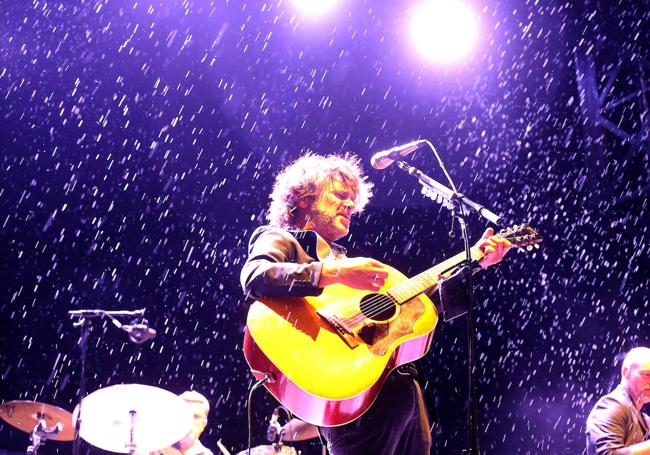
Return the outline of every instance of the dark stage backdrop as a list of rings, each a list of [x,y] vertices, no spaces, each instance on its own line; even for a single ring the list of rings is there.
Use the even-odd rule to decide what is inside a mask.
[[[29,2],[1,0],[0,5],[0,233],[1,258],[0,400],[37,400],[73,410],[79,379],[78,332],[65,312],[79,308],[142,309],[159,334],[152,342],[134,346],[111,324],[97,323],[90,334],[88,391],[119,383],[146,383],[178,393],[190,388],[204,393],[213,404],[203,442],[216,451],[217,439],[236,452],[246,446],[246,392],[252,381],[240,349],[246,312],[238,279],[249,234],[263,221],[274,174],[306,150],[322,153],[353,151],[364,161],[377,195],[343,242],[352,254],[376,257],[412,275],[462,249],[461,239],[449,237],[450,219],[445,210],[420,196],[417,184],[395,168],[374,172],[367,163],[374,151],[422,137],[434,142],[462,192],[518,222],[533,224],[546,238],[541,251],[515,254],[481,276],[478,291],[479,435],[483,453],[577,454],[584,448],[584,421],[594,401],[616,381],[615,356],[638,344],[648,344],[648,135],[633,144],[609,133],[594,135],[580,107],[584,94],[575,72],[579,55],[592,55],[596,68],[622,67],[612,86],[621,96],[638,91],[639,76],[647,83],[648,9],[640,2],[473,2],[481,18],[482,38],[471,60],[448,70],[419,61],[409,49],[405,13],[415,2],[343,1],[334,14],[315,22],[295,15],[289,2],[83,0]],[[465,320],[439,325],[431,351],[424,361],[442,418],[443,434],[434,441],[434,453],[457,454],[467,445]],[[639,130],[648,114],[645,93],[615,107],[617,128]],[[265,423],[276,403],[260,390],[253,399],[253,442],[262,445]],[[26,448],[28,435],[1,424],[0,447],[16,451]],[[443,180],[431,153],[421,149],[411,160],[422,169]],[[71,453],[69,443],[48,442],[42,453]],[[469,224],[475,239],[487,225],[474,217]],[[319,453],[316,444],[303,444],[304,453]]]

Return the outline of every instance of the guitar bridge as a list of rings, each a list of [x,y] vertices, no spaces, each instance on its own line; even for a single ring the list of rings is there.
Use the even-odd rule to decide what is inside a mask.
[[[317,314],[327,322],[330,326],[343,340],[348,346],[352,349],[356,348],[359,344],[355,336],[354,332],[341,321],[337,316],[328,313],[322,310],[318,310]]]

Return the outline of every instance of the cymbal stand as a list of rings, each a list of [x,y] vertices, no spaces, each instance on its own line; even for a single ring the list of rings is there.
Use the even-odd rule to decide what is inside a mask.
[[[126,445],[130,455],[134,455],[136,450],[136,445],[134,439],[134,435],[135,421],[137,413],[135,410],[130,410],[129,413],[130,417],[129,438],[129,443]]]
[[[43,414],[38,413],[38,417],[39,419],[30,436],[30,445],[27,449],[27,455],[37,455],[40,445],[45,443],[45,441],[58,435],[62,430],[62,424],[59,422],[52,427],[47,427]]]
[[[109,317],[115,323],[117,317],[142,317],[145,310],[143,309],[132,311],[108,311],[100,309],[84,309],[68,311],[69,316],[77,319],[72,326],[81,328],[81,334],[79,343],[80,347],[80,360],[81,364],[80,371],[77,413],[73,443],[73,455],[80,455],[80,431],[82,423],[82,401],[86,393],[86,363],[89,329],[93,318]],[[117,324],[118,328],[121,326]]]
[[[90,318],[82,317],[72,325],[81,328],[81,334],[79,343],[80,347],[80,359],[81,363],[80,372],[79,387],[78,404],[73,443],[73,455],[80,455],[80,432],[82,421],[82,402],[83,398],[86,394],[86,369],[87,343],[89,332]]]

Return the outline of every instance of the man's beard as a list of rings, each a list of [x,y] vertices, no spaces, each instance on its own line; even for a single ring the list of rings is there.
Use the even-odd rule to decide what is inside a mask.
[[[335,241],[347,234],[347,229],[341,230],[336,228],[338,214],[330,215],[329,215],[319,211],[310,213],[311,224],[316,227],[317,232],[328,241]]]

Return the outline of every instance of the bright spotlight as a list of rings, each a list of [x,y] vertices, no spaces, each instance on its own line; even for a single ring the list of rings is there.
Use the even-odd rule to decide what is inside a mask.
[[[469,5],[459,0],[432,0],[415,7],[412,12],[410,26],[412,40],[415,47],[423,57],[435,63],[446,64],[458,62],[470,53],[478,35],[478,21],[476,15]]]
[[[329,12],[335,8],[338,4],[340,0],[291,0],[292,3],[297,10],[301,13],[306,16],[315,17]]]

